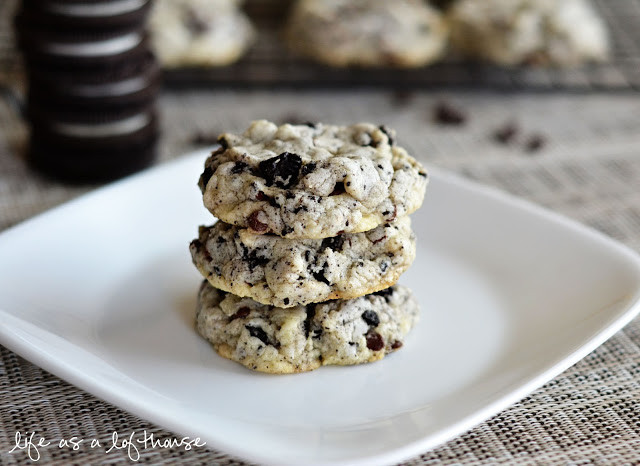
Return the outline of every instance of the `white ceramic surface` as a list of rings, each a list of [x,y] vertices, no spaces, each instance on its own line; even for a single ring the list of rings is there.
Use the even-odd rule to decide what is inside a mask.
[[[400,281],[413,289],[421,304],[422,318],[402,349],[377,363],[354,367],[328,367],[300,375],[272,376],[252,372],[219,357],[193,330],[195,295],[201,279],[189,260],[188,245],[200,224],[213,221],[203,207],[196,183],[206,153],[200,152],[96,191],[0,234],[0,343],[36,364],[91,393],[181,435],[201,438],[210,446],[248,460],[272,464],[388,464],[415,456],[465,431],[513,403],[585,356],[630,321],[640,311],[640,260],[632,251],[589,229],[524,202],[444,173],[433,173],[424,207],[412,217],[418,238],[418,259]]]

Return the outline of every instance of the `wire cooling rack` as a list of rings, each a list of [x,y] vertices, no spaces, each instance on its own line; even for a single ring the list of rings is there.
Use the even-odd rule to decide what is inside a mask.
[[[247,0],[245,8],[257,27],[259,36],[254,45],[245,57],[235,64],[220,68],[194,68],[175,70],[166,73],[165,82],[170,87],[185,87],[199,84],[224,87],[265,87],[324,88],[356,87],[419,88],[439,87],[490,88],[502,90],[534,89],[540,90],[640,90],[640,0],[598,0],[593,3],[608,23],[613,46],[611,62],[570,70],[531,68],[510,69],[478,63],[448,61],[417,69],[408,70],[386,69],[343,69],[327,67],[299,58],[286,49],[281,40],[280,33],[292,0]]]
[[[294,55],[283,45],[280,34],[292,0],[247,0],[244,7],[258,29],[258,37],[251,49],[240,61],[230,66],[215,68],[186,68],[167,71],[165,75],[165,86],[172,88],[199,86],[248,88],[255,87],[322,88],[375,87],[395,89],[410,89],[442,87],[463,88],[485,88],[506,91],[527,89],[545,91],[561,90],[578,91],[609,90],[614,91],[640,91],[640,0],[591,0],[608,24],[612,42],[612,58],[610,62],[571,70],[536,68],[523,68],[509,69],[485,64],[447,60],[430,66],[412,70],[381,69],[333,68],[317,64]],[[11,18],[18,0],[0,0],[0,80],[20,73],[20,60],[14,44]]]

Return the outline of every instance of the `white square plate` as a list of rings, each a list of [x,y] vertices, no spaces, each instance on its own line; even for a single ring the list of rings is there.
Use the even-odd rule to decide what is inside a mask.
[[[632,251],[589,229],[531,205],[451,175],[434,172],[423,208],[412,217],[418,238],[418,259],[400,281],[414,289],[422,308],[422,320],[410,334],[403,349],[378,362],[354,367],[327,367],[300,375],[274,376],[255,373],[220,357],[193,331],[194,305],[200,278],[189,257],[188,244],[201,224],[213,222],[203,206],[196,184],[206,153],[202,151],[96,191],[0,234],[0,342],[36,364],[91,393],[183,436],[200,437],[212,447],[252,461],[274,464],[380,464],[397,462],[421,453],[461,433],[517,401],[586,355],[630,321],[640,311],[640,260]]]

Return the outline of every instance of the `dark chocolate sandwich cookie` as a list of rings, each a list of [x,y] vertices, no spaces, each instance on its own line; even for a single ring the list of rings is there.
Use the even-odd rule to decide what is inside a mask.
[[[143,28],[120,28],[108,30],[86,30],[42,27],[30,23],[24,15],[17,15],[16,20],[16,38],[29,68],[35,67],[39,64],[44,64],[48,67],[64,68],[70,66],[78,67],[111,66],[127,59],[137,59],[149,50],[148,40]]]
[[[161,80],[160,68],[151,53],[147,52],[140,60],[127,60],[118,66],[93,68],[79,71],[63,69],[57,70],[41,66],[35,66],[28,71],[29,95],[30,100],[52,106],[57,104],[66,107],[85,109],[111,109],[115,107],[135,106],[149,102],[154,99],[158,92]]]
[[[149,12],[151,4],[151,0],[23,0],[21,12],[31,23],[49,26],[93,29],[98,28],[115,28],[137,26],[143,26]]]
[[[50,110],[35,107],[31,102],[27,109],[31,120],[31,138],[29,152],[29,159],[33,167],[48,174],[67,181],[87,182],[102,181],[118,177],[138,170],[146,166],[153,160],[158,132],[156,112],[152,106],[143,107],[134,112],[114,112],[110,114],[94,115],[80,113],[60,112],[56,118]]]

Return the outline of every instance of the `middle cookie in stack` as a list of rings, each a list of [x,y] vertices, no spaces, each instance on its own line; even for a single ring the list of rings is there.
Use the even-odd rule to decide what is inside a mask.
[[[421,206],[427,183],[426,170],[400,147],[395,146],[393,131],[365,123],[344,127],[319,124],[278,126],[265,120],[254,122],[243,135],[223,134],[219,140],[221,147],[208,158],[199,183],[206,207],[221,221],[210,227],[200,227],[199,237],[189,245],[194,263],[208,282],[200,291],[197,322],[198,330],[224,356],[255,370],[277,373],[308,371],[325,364],[355,364],[379,359],[400,347],[405,336],[417,320],[418,307],[409,290],[394,284],[415,258],[415,239],[408,215]]]

